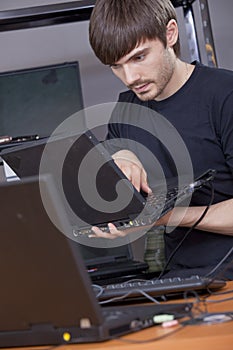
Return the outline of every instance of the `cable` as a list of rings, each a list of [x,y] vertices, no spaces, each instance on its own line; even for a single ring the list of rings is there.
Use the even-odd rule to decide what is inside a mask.
[[[99,304],[105,304],[109,303],[114,302],[125,299],[126,298],[131,294],[135,292],[137,292],[141,294],[146,298],[154,303],[159,304],[160,304],[160,302],[154,298],[144,291],[140,289],[134,289],[120,296],[108,299],[103,301],[99,301]]]
[[[92,284],[92,288],[94,289],[94,292],[96,295],[97,300],[103,293],[104,292],[104,288],[101,286],[96,284]],[[99,290],[98,291],[98,293],[95,292],[95,289]]]
[[[218,296],[228,294],[232,294],[233,292],[233,290],[229,290],[225,291],[217,292],[209,291],[210,296]],[[206,297],[207,299],[207,296]]]
[[[232,246],[227,253],[217,265],[208,273],[203,277],[207,277],[213,274],[224,262],[232,252],[233,250],[233,246]],[[233,261],[232,259],[226,266],[222,272],[221,270],[221,273],[219,275],[223,275],[222,274],[230,265],[232,265]],[[217,276],[218,277],[218,275],[213,277],[215,280]]]
[[[214,187],[212,183],[210,183],[211,191],[211,196],[209,204],[206,207],[202,214],[199,218],[188,230],[184,236],[178,244],[170,255],[163,269],[157,278],[158,279],[160,279],[162,277],[166,270],[169,264],[174,256],[185,240],[190,233],[203,219],[207,213],[210,207],[213,203],[214,197]]]
[[[233,321],[233,311],[227,310],[229,311],[219,312],[208,312],[208,304],[226,302],[224,301],[232,300],[233,298],[227,298],[220,300],[209,300],[205,297],[201,299],[199,295],[195,293],[194,293],[197,301],[193,304],[192,311],[191,316],[190,314],[190,319],[182,321],[181,320],[181,324],[189,325],[206,324],[213,324],[226,322],[231,321]],[[187,294],[186,297],[187,299]]]
[[[194,325],[205,324],[209,325],[233,321],[233,315],[232,311],[229,311],[225,312],[221,312],[203,313],[197,316],[192,319],[186,320],[182,322],[181,323],[181,324],[186,325]]]
[[[218,300],[210,300],[206,299],[205,302],[208,303],[212,304],[216,303],[216,304],[224,302],[233,300],[233,297],[228,297],[230,298],[226,298]]]

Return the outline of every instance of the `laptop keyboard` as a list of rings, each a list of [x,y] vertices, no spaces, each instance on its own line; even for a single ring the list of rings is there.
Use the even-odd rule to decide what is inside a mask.
[[[221,288],[225,286],[226,282],[221,280],[214,280],[211,278],[203,277],[196,275],[184,278],[177,277],[160,279],[142,280],[131,280],[126,282],[120,283],[109,284],[104,286],[92,285],[97,298],[100,302],[109,300],[119,302],[119,299],[124,299],[145,298],[145,293],[152,297],[159,297],[173,295],[177,294],[181,295],[186,291],[204,291]]]
[[[192,183],[185,185],[180,188],[176,186],[168,188],[166,191],[161,191],[161,187],[159,187],[152,193],[148,195],[144,195],[144,205],[146,210],[139,214],[136,218],[132,219],[123,220],[116,222],[113,221],[111,222],[117,226],[119,230],[122,230],[137,227],[150,226],[157,220],[171,210],[172,210],[175,204],[177,205],[183,202],[185,199],[190,198],[194,191],[198,189],[210,181],[214,178],[215,170],[210,169],[199,177],[199,178]],[[74,237],[93,234],[91,227],[90,225],[85,228],[80,229],[74,226],[72,227]],[[100,229],[104,232],[109,232],[109,227],[106,224],[102,225],[98,225]]]
[[[189,187],[187,187],[180,191],[176,188],[169,189],[167,192],[157,191],[158,192],[153,192],[146,197],[146,207],[149,213],[150,212],[151,212],[152,216],[155,211],[155,210],[159,212],[160,211],[164,212],[166,210],[173,208],[173,207],[175,203],[178,198],[183,199],[185,198],[192,193]]]
[[[182,190],[178,190],[178,188],[171,189],[166,192],[158,192],[152,193],[145,197],[145,203],[146,213],[139,214],[136,219],[128,220],[130,219],[118,221],[116,224],[113,220],[112,222],[121,230],[128,229],[134,227],[141,227],[153,224],[153,222],[173,208],[175,203],[179,203],[188,197],[193,193],[193,189],[189,186],[185,186]],[[72,228],[74,237],[85,235],[93,234],[92,230],[90,226],[82,229],[73,226]],[[109,232],[108,226],[98,225],[100,229],[104,232]]]

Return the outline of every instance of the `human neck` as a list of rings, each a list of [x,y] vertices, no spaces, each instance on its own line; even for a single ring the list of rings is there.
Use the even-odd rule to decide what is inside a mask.
[[[161,94],[154,99],[158,101],[164,100],[176,93],[187,81],[193,72],[194,66],[183,61],[177,58],[175,62],[174,69],[173,73],[170,80],[165,88]]]

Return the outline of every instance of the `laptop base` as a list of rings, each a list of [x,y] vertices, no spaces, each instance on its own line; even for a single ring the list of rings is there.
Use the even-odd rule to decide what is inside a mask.
[[[85,320],[83,320],[84,324],[82,328],[78,326],[66,327],[62,328],[53,326],[49,324],[38,325],[34,325],[29,329],[24,329],[16,331],[0,331],[0,348],[8,347],[31,346],[56,345],[69,344],[84,343],[101,342],[109,340],[153,326],[157,324],[154,319],[154,316],[166,314],[173,315],[176,320],[190,314],[193,304],[191,303],[175,303],[173,304],[159,304],[123,306],[104,307],[105,321],[102,325],[89,327]],[[109,319],[113,320],[115,316],[115,323],[112,328],[108,328],[107,324]],[[125,323],[121,320],[125,318]],[[128,321],[131,317],[131,322]]]

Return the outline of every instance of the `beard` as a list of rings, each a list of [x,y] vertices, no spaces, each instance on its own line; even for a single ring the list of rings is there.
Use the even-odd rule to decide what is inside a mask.
[[[140,80],[131,85],[127,87],[132,90],[136,94],[139,99],[143,101],[154,100],[159,99],[159,96],[163,93],[170,81],[173,75],[175,68],[175,63],[176,57],[175,59],[173,55],[171,55],[170,51],[166,48],[163,55],[162,60],[162,64],[160,65],[160,69],[158,73],[156,78],[150,80],[148,79]],[[142,86],[146,84],[150,84],[150,86],[148,90],[140,92],[137,92],[135,88],[138,86]]]

